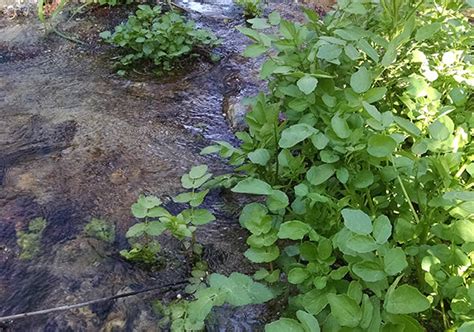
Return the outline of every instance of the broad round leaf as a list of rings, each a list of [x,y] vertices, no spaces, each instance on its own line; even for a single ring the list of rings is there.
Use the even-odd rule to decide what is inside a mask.
[[[386,275],[383,270],[381,266],[375,262],[371,261],[363,261],[353,265],[352,269],[355,274],[367,282],[376,282],[384,279]]]
[[[348,209],[346,208],[341,211],[344,221],[345,226],[354,233],[363,235],[367,235],[371,233],[373,229],[372,223],[370,218],[367,214],[360,210],[352,209]]]
[[[279,146],[282,148],[290,148],[304,140],[309,137],[313,134],[317,132],[317,130],[311,126],[302,122],[301,124],[296,124],[290,127],[285,129],[282,133],[279,142]]]
[[[260,248],[249,248],[244,254],[249,260],[255,263],[261,263],[270,262],[275,260],[279,257],[280,253],[279,249],[278,247],[274,245],[275,246]]]
[[[261,180],[253,178],[248,178],[239,182],[236,186],[231,189],[231,191],[238,193],[254,194],[259,195],[270,195],[273,191],[269,184]]]
[[[278,238],[283,239],[300,240],[309,232],[310,228],[308,225],[300,221],[296,220],[291,220],[293,221],[288,221],[284,223],[281,225],[278,234]]]
[[[392,226],[390,220],[385,215],[381,215],[374,220],[373,227],[373,236],[378,244],[385,244],[391,235],[392,231]]]
[[[395,140],[389,136],[378,134],[370,137],[368,141],[368,146],[367,150],[369,154],[375,157],[381,158],[386,157],[390,155],[396,150],[397,144]]]
[[[406,258],[405,252],[400,248],[392,248],[386,252],[383,259],[384,263],[384,270],[387,274],[392,276],[397,274],[404,270],[408,265]]]
[[[318,80],[315,78],[309,75],[305,75],[297,81],[297,85],[300,90],[301,91],[305,94],[307,95],[313,92],[318,84]]]
[[[384,303],[384,307],[389,313],[398,314],[408,314],[420,312],[424,311],[430,308],[430,302],[419,290],[412,286],[406,284],[399,287],[392,291],[387,292],[386,298]]]
[[[305,269],[300,267],[296,267],[296,268],[291,269],[288,274],[288,281],[292,284],[299,284],[305,281],[310,275],[310,273],[306,270]]]
[[[369,90],[370,86],[371,88],[372,80],[371,74],[365,67],[361,66],[359,70],[352,75],[350,80],[350,84],[353,90],[357,93],[363,93]]]
[[[308,171],[306,175],[306,179],[312,184],[315,185],[319,185],[323,183],[329,179],[335,172],[334,166],[330,164],[322,164],[324,165],[316,166],[312,166]]]
[[[355,300],[351,298],[346,294],[336,295],[330,292],[327,296],[331,309],[331,314],[336,318],[338,322],[341,326],[353,327],[357,327],[362,317],[362,313],[361,309]]]

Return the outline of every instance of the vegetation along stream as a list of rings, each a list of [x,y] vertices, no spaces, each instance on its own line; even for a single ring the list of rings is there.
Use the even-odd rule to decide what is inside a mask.
[[[472,89],[474,85],[472,1],[456,0],[341,0],[335,1],[191,0],[133,3],[127,0],[100,0],[85,4],[42,0],[25,4],[8,0],[0,0],[0,135],[0,331],[264,331],[268,332],[369,331],[474,331],[474,161],[471,138],[474,133]],[[138,294],[55,312],[10,320],[2,317],[131,293]]]

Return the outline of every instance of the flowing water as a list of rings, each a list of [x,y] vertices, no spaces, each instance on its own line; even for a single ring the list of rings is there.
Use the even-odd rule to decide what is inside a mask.
[[[132,9],[95,9],[61,24],[60,28],[84,41],[86,45],[72,43],[53,35],[45,38],[40,24],[33,18],[11,20],[0,17],[0,316],[71,304],[154,286],[176,284],[151,293],[63,312],[22,319],[0,325],[2,331],[156,331],[158,318],[151,308],[153,299],[173,299],[182,289],[180,283],[188,278],[190,269],[179,243],[168,237],[162,239],[166,265],[158,271],[145,271],[122,260],[117,251],[127,246],[124,234],[134,220],[130,214],[130,207],[140,193],[155,194],[164,200],[171,211],[179,209],[169,199],[180,191],[179,177],[193,165],[207,163],[215,174],[229,172],[224,162],[216,158],[200,156],[199,151],[214,140],[235,141],[230,124],[236,120],[224,111],[245,95],[251,95],[263,86],[256,80],[258,63],[239,56],[248,41],[234,29],[244,21],[229,0],[195,2],[183,0],[180,5],[192,11],[190,15],[201,26],[210,28],[225,41],[217,51],[222,57],[218,64],[202,59],[170,77],[158,79],[137,74],[131,80],[117,76],[111,67],[111,50],[98,41],[98,32],[110,29],[125,18]],[[239,229],[235,214],[239,207],[238,200],[224,193],[214,191],[206,204],[217,213],[218,220],[199,231],[197,240],[204,245],[212,272],[251,271],[242,254],[245,249],[245,232]],[[254,306],[237,310],[226,308],[217,311],[208,331],[260,331],[267,310],[265,306]],[[47,219],[39,256],[32,260],[20,260],[16,236],[17,230],[24,230],[35,216]],[[115,225],[118,239],[112,246],[84,236],[82,228],[93,217],[100,217]]]

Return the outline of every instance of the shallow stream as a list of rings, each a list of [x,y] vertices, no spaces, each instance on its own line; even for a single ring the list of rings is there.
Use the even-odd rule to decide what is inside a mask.
[[[214,140],[235,141],[231,124],[236,123],[234,114],[226,112],[245,95],[254,94],[263,84],[257,80],[258,61],[245,59],[240,54],[248,41],[234,29],[243,19],[230,0],[205,1],[199,2],[182,0],[180,4],[191,11],[190,15],[199,25],[210,28],[225,42],[217,51],[222,59],[217,63],[201,60],[171,77],[159,79],[138,74],[129,79],[117,76],[111,66],[111,50],[99,41],[98,33],[111,28],[125,19],[132,8],[120,9],[96,8],[68,22],[66,14],[59,28],[84,41],[86,45],[79,45],[53,35],[45,37],[41,26],[34,17],[9,19],[0,18],[0,316],[82,302],[123,292],[185,281],[190,270],[179,243],[165,237],[162,242],[166,264],[160,271],[148,272],[128,263],[119,257],[118,250],[128,246],[123,234],[134,222],[129,208],[140,193],[151,193],[163,199],[170,210],[177,209],[169,198],[180,191],[179,177],[193,165],[207,163],[215,175],[230,171],[221,159],[200,156],[199,151]],[[116,301],[14,321],[0,326],[1,331],[156,331],[159,317],[150,309],[153,299],[172,299],[183,289],[177,286]],[[252,271],[242,254],[245,249],[245,233],[238,226],[235,215],[239,208],[238,200],[224,193],[214,192],[206,204],[216,213],[218,220],[199,231],[197,240],[204,245],[211,272]],[[220,309],[208,327],[208,331],[260,331],[267,310],[264,305],[236,310],[227,308]],[[47,219],[39,256],[32,260],[20,260],[16,236],[35,216]],[[117,239],[112,247],[84,235],[83,227],[93,217],[103,218],[116,226]]]

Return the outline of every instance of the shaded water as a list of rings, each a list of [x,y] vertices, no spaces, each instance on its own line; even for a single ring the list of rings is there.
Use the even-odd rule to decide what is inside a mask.
[[[111,68],[110,49],[99,42],[98,33],[111,28],[128,16],[127,9],[97,8],[74,20],[60,24],[60,28],[86,42],[87,46],[80,46],[54,36],[45,39],[34,17],[24,21],[0,19],[0,316],[76,303],[138,289],[175,283],[177,287],[167,287],[157,292],[69,311],[15,321],[0,328],[7,331],[156,331],[158,317],[150,310],[153,299],[173,299],[182,289],[179,283],[189,277],[190,268],[179,243],[165,236],[162,244],[167,266],[156,272],[145,271],[120,259],[118,250],[127,246],[124,233],[134,221],[130,214],[130,207],[140,193],[155,194],[164,200],[171,210],[177,209],[169,199],[180,191],[179,177],[193,165],[207,163],[215,174],[230,171],[220,159],[198,155],[201,149],[217,139],[236,142],[224,111],[245,96],[253,94],[263,86],[257,79],[258,61],[250,61],[240,56],[247,42],[234,28],[244,22],[230,0],[200,1],[181,0],[180,5],[193,11],[189,14],[201,26],[210,28],[224,41],[218,52],[222,59],[217,64],[206,60],[197,61],[172,77],[158,78],[136,75],[131,80],[117,76]],[[198,231],[198,241],[204,245],[211,272],[248,271],[252,269],[243,257],[246,234],[237,225],[235,213],[239,208],[239,202],[223,193],[213,192],[206,204],[215,211],[219,219]],[[261,330],[266,306],[237,309],[222,308],[215,316],[208,330],[233,331]],[[35,216],[47,219],[39,256],[31,261],[20,261],[15,232],[24,229]],[[117,239],[113,247],[84,236],[81,229],[93,217],[103,218],[116,226]]]

